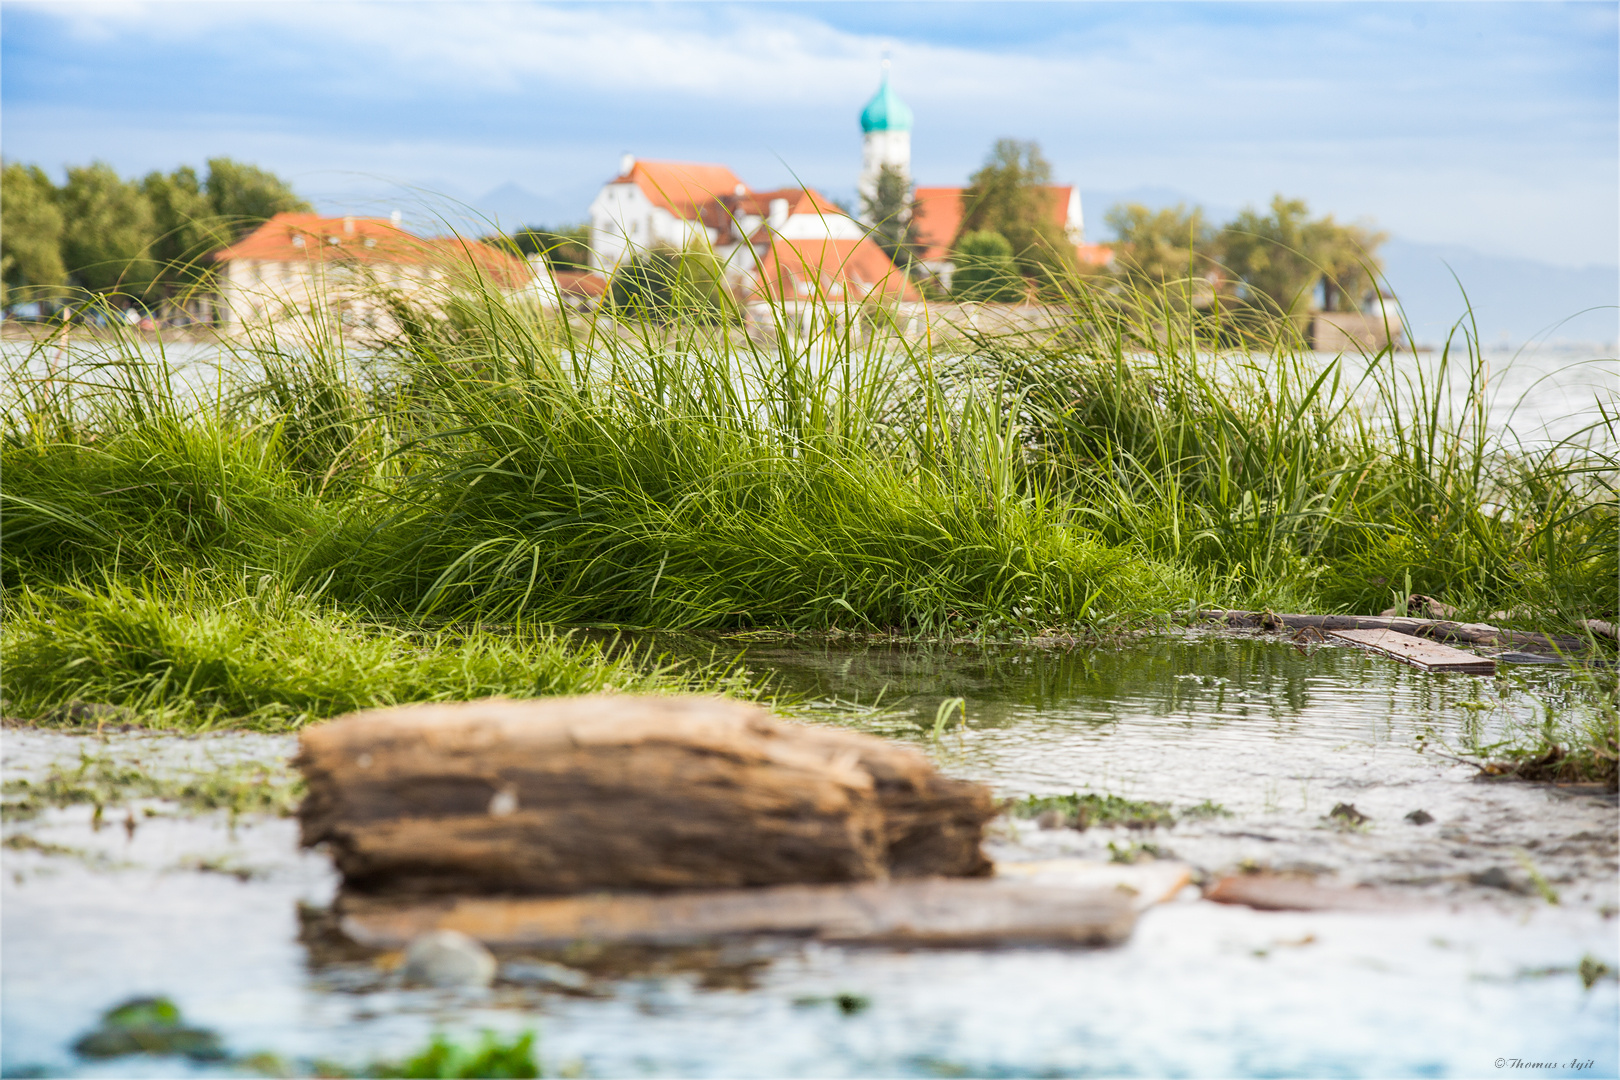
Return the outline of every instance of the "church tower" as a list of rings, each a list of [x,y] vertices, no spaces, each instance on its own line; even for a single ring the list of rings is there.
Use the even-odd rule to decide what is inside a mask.
[[[889,83],[889,61],[884,59],[881,86],[861,113],[861,124],[864,134],[863,164],[857,188],[863,201],[863,219],[865,202],[876,194],[879,172],[885,164],[897,167],[910,183],[912,111],[893,93]]]

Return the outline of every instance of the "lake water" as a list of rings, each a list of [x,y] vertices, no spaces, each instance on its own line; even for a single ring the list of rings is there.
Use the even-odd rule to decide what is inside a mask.
[[[522,955],[506,955],[494,989],[463,992],[405,989],[382,960],[332,947],[320,918],[338,883],[323,854],[298,850],[290,819],[178,813],[174,804],[148,803],[158,816],[108,809],[98,830],[88,805],[6,820],[1,882],[0,1067],[7,1075],[164,1076],[230,1071],[167,1059],[78,1060],[69,1046],[107,1008],[134,995],[165,993],[239,1055],[268,1050],[291,1062],[331,1059],[352,1068],[419,1049],[431,1033],[536,1030],[548,1075],[629,1076],[1477,1076],[1497,1073],[1497,1058],[1559,1062],[1537,1075],[1617,1075],[1620,990],[1611,973],[1584,984],[1582,958],[1616,969],[1617,816],[1613,795],[1481,779],[1453,757],[1546,723],[1577,724],[1593,705],[1582,671],[1504,664],[1497,678],[1426,674],[1347,648],[1191,632],[1086,649],[738,644],[745,665],[801,696],[804,708],[919,745],[951,773],[984,780],[1006,796],[1091,790],[1185,807],[1212,800],[1231,813],[1147,833],[1002,820],[989,844],[1001,861],[1064,855],[1098,858],[1145,839],[1213,878],[1249,865],[1368,886],[1407,905],[1391,912],[1265,912],[1203,901],[1195,888],[1144,913],[1130,941],[1117,949],[893,950],[786,942],[647,955],[608,971],[581,959],[585,993],[536,982]],[[284,772],[293,738],[249,735],[88,737],[9,729],[1,742],[8,781],[77,766],[81,754],[138,762],[149,771],[181,774],[215,761],[258,760]],[[967,722],[930,734],[941,700],[964,697]],[[1337,802],[1353,803],[1369,822],[1346,830],[1326,817]],[[832,1002],[841,993],[870,1004],[847,1013]],[[878,712],[830,704],[879,698]],[[712,644],[674,641],[674,647],[705,656]],[[1532,881],[1532,870],[1561,900],[1551,905]],[[1422,808],[1434,822],[1414,826],[1404,815]]]
[[[1488,347],[1479,354],[1487,366],[1488,426],[1496,433],[1511,432],[1528,444],[1571,437],[1607,417],[1620,416],[1620,361],[1589,346],[1550,344],[1512,348]],[[153,359],[164,357],[183,373],[182,383],[206,395],[218,387],[219,347],[179,341],[162,348],[150,344],[142,345],[143,354]],[[115,345],[82,338],[39,352],[34,368],[42,376],[52,363],[63,367],[74,357],[94,359],[115,356]],[[1440,357],[1434,353],[1396,354],[1397,371],[1408,377],[1435,371]],[[0,341],[0,356],[18,360],[27,356],[31,346],[20,340]],[[1453,407],[1462,405],[1466,387],[1452,384],[1446,397]],[[1587,437],[1612,444],[1616,431],[1611,427]],[[1467,357],[1460,353],[1450,361],[1460,375],[1466,371]],[[1360,372],[1359,359],[1346,357],[1346,374]],[[1317,361],[1325,363],[1333,358],[1322,354]]]

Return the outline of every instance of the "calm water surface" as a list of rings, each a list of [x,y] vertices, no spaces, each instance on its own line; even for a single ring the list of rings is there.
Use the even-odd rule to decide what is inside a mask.
[[[1577,672],[1507,665],[1497,679],[1424,674],[1344,648],[1192,635],[1092,650],[749,647],[743,663],[807,697],[885,702],[857,725],[917,743],[952,773],[984,779],[1005,795],[1093,790],[1187,806],[1212,799],[1232,814],[1149,833],[1162,852],[1216,876],[1246,863],[1372,885],[1413,901],[1401,914],[1267,913],[1201,901],[1195,889],[1146,913],[1129,943],[1113,950],[907,951],[784,944],[658,955],[613,976],[593,974],[587,996],[533,983],[519,957],[507,956],[497,987],[474,994],[402,989],[386,965],[332,951],[319,926],[337,882],[324,855],[296,849],[296,826],[286,819],[180,815],[161,803],[128,834],[121,809],[95,830],[89,806],[6,820],[0,928],[0,1066],[8,1073],[177,1076],[197,1069],[171,1059],[75,1060],[69,1045],[108,1007],[135,994],[171,994],[192,1021],[216,1029],[235,1054],[272,1051],[293,1062],[324,1058],[356,1067],[416,1050],[432,1032],[538,1031],[545,1067],[596,1076],[1490,1075],[1497,1057],[1569,1063],[1538,1075],[1616,1075],[1620,996],[1611,977],[1586,988],[1574,969],[1588,955],[1616,969],[1616,813],[1613,798],[1534,785],[1487,783],[1447,756],[1544,724],[1574,723],[1590,703]],[[2,737],[8,781],[100,754],[175,773],[234,758],[285,762],[292,739],[262,736],[84,738],[9,729]],[[1068,854],[1100,857],[1145,835],[1002,822],[990,846],[1002,860]],[[942,699],[961,696],[968,714],[936,740],[928,731]],[[1370,817],[1363,830],[1340,830],[1324,816],[1343,800]],[[865,996],[871,1006],[846,1016],[827,1000],[840,992]],[[1561,896],[1553,907],[1531,885],[1528,866]],[[1403,820],[1415,808],[1437,819],[1424,827]]]

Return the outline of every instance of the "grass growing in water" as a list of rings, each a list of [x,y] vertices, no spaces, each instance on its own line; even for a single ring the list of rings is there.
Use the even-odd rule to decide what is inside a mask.
[[[10,712],[79,727],[98,718],[70,707],[77,701],[128,709],[148,724],[197,730],[223,726],[275,731],[362,708],[411,702],[685,689],[754,696],[758,689],[726,667],[679,669],[637,652],[611,659],[600,645],[577,642],[545,630],[523,627],[500,633],[464,628],[414,632],[373,623],[267,583],[256,591],[202,585],[170,591],[113,581],[99,590],[64,585],[44,592],[15,590],[0,640]]]
[[[119,806],[141,798],[172,801],[191,811],[227,810],[233,818],[244,813],[292,815],[303,795],[303,781],[283,763],[236,762],[205,772],[190,772],[178,775],[157,775],[135,762],[123,763],[82,753],[77,769],[54,768],[37,781],[17,779],[4,782],[3,816],[7,820],[34,818],[43,808],[90,804],[98,808]]]
[[[1192,316],[1150,298],[1077,291],[1056,327],[1036,335],[967,333],[948,342],[895,332],[883,311],[820,300],[803,313],[775,307],[753,330],[674,312],[657,323],[553,316],[477,289],[446,296],[434,312],[396,302],[391,330],[357,349],[334,333],[299,344],[260,334],[229,347],[220,378],[187,382],[128,340],[85,360],[46,342],[6,372],[0,565],[9,612],[1,646],[14,713],[80,700],[122,703],[190,725],[244,722],[275,729],[361,705],[482,694],[692,685],[527,631],[507,639],[469,628],[484,620],[675,628],[891,628],[914,634],[1033,632],[1147,617],[1198,604],[1368,611],[1417,590],[1476,614],[1513,610],[1519,621],[1560,628],[1616,610],[1615,412],[1587,439],[1526,448],[1486,429],[1487,371],[1467,334],[1426,374],[1406,376],[1391,352],[1323,363],[1281,330],[1257,349],[1235,354],[1217,313]]]

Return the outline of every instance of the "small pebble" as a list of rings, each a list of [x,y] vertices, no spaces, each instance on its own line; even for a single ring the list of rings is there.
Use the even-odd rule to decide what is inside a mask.
[[[1424,810],[1418,809],[1405,814],[1405,820],[1415,825],[1425,825],[1431,823],[1435,820],[1433,816]]]
[[[437,930],[419,936],[412,941],[406,951],[403,973],[406,982],[439,987],[487,987],[493,981],[497,966],[494,956],[481,943],[462,933],[452,930]]]

